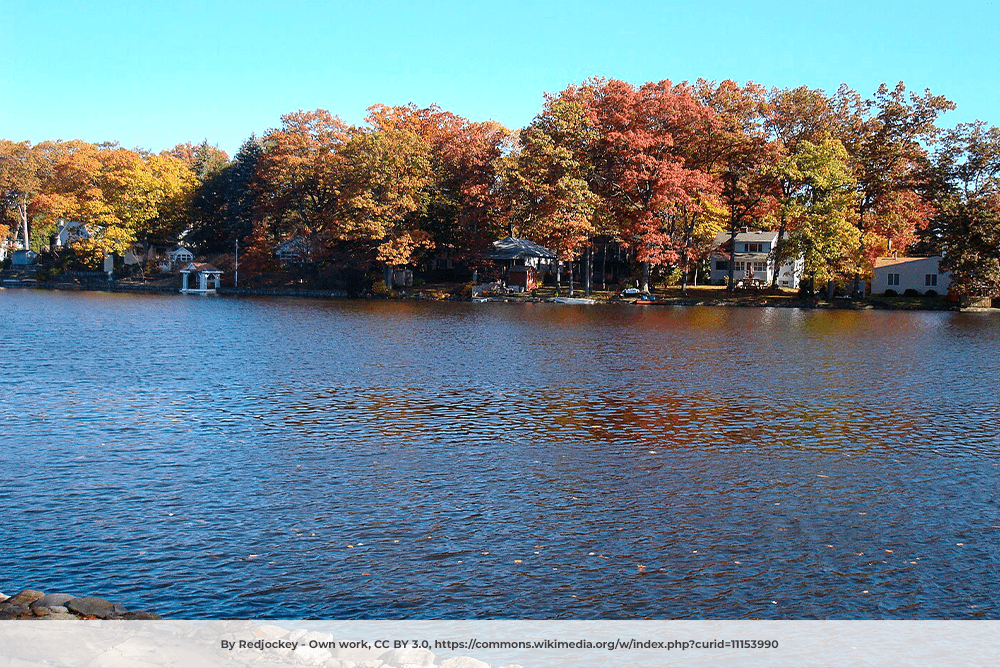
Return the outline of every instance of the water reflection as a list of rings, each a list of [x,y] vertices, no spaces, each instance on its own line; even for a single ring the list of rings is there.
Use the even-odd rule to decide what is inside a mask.
[[[5,291],[0,294],[1,351],[8,364],[0,395],[3,532],[8,571],[0,590],[29,586],[99,594],[171,615],[194,617],[323,617],[996,618],[998,408],[989,391],[1000,356],[1000,319],[951,313],[832,312],[765,309],[592,307],[207,299]]]

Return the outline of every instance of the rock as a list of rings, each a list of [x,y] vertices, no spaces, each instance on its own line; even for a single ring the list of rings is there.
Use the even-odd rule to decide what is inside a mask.
[[[59,593],[47,594],[38,599],[31,604],[32,609],[36,606],[44,606],[51,609],[55,606],[64,606],[69,601],[77,597],[71,594]]]
[[[297,641],[301,638],[309,633],[306,629],[297,629],[289,633],[288,640],[293,641]]]
[[[479,660],[465,656],[447,659],[439,663],[439,668],[490,668],[489,664]]]
[[[299,642],[306,645],[311,641],[315,641],[319,643],[329,643],[333,641],[333,637],[331,634],[316,632],[309,632],[302,636]]]
[[[418,648],[392,649],[391,650],[379,656],[382,661],[393,666],[432,666],[434,662],[434,654],[428,650]]]
[[[251,633],[252,636],[256,638],[272,638],[276,639],[283,638],[288,635],[288,631],[286,629],[272,625],[261,625],[254,629]]]
[[[129,611],[121,614],[120,617],[123,620],[162,620],[161,616],[157,614],[144,611]]]
[[[38,617],[42,617],[51,614],[51,610],[47,607],[39,605],[33,605],[29,608],[33,614]]]
[[[53,613],[69,613],[68,608],[64,607],[66,606],[59,605],[49,607],[49,610]]]
[[[77,615],[70,613],[53,613],[39,618],[39,620],[79,620],[79,617]]]
[[[307,645],[300,645],[295,652],[296,658],[300,661],[316,665],[320,665],[333,658],[331,652],[323,647],[311,648]]]
[[[0,593],[0,603],[1,603],[7,600],[9,597],[2,593]]]
[[[28,605],[45,596],[43,592],[35,590],[26,589],[9,598],[5,603],[21,604]]]
[[[6,602],[0,605],[0,620],[11,620],[20,618],[20,617],[29,615],[30,611],[27,605],[10,604]]]
[[[65,605],[70,611],[81,615],[97,617],[103,619],[110,619],[125,611],[124,607],[112,603],[103,598],[95,597],[85,597],[81,598],[76,598],[66,601]]]

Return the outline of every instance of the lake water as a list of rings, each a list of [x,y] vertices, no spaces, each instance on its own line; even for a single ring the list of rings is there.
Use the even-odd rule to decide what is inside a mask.
[[[791,618],[1000,618],[1000,399],[1000,316],[983,314],[765,309],[280,300],[0,290],[0,592],[26,588],[96,595],[168,616],[188,618]]]

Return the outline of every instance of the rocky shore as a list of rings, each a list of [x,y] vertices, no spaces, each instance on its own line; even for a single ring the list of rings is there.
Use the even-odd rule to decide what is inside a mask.
[[[122,605],[94,596],[79,597],[71,594],[59,593],[47,594],[39,590],[26,589],[10,597],[0,593],[0,620],[28,619],[39,620],[90,620],[94,619],[111,620],[161,620],[160,616],[150,612],[129,610]]]

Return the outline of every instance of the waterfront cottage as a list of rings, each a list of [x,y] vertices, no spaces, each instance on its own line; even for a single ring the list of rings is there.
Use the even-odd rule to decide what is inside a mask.
[[[538,271],[554,271],[557,261],[557,255],[552,251],[526,239],[510,237],[493,242],[493,249],[486,258],[502,264],[507,268],[517,265],[529,266],[534,268]]]
[[[182,286],[180,291],[183,293],[210,294],[215,293],[220,285],[222,272],[211,264],[205,263],[190,263],[183,269],[180,272],[182,279]],[[190,277],[194,276],[194,285],[197,287],[191,287]]]
[[[922,257],[904,257],[895,256],[878,258],[874,265],[871,290],[872,294],[880,294],[891,293],[902,294],[908,290],[914,290],[923,295],[939,295],[946,294],[950,285],[950,273],[939,269],[940,256]]]
[[[183,265],[192,262],[194,259],[194,255],[192,251],[182,246],[177,246],[166,252],[169,269],[173,269],[174,266]]]
[[[752,231],[745,229],[735,236],[734,279],[739,280],[750,274],[756,279],[768,285],[772,283],[775,273],[775,261],[772,253],[778,241],[778,231]],[[731,233],[721,231],[714,240],[710,257],[711,268],[710,283],[717,285],[727,285],[729,273]],[[804,259],[799,257],[780,266],[778,278],[778,286],[793,289],[798,288],[804,266]]]
[[[278,259],[283,262],[288,264],[309,262],[312,258],[313,252],[313,246],[311,241],[301,236],[295,236],[281,244],[277,248],[275,254]]]

